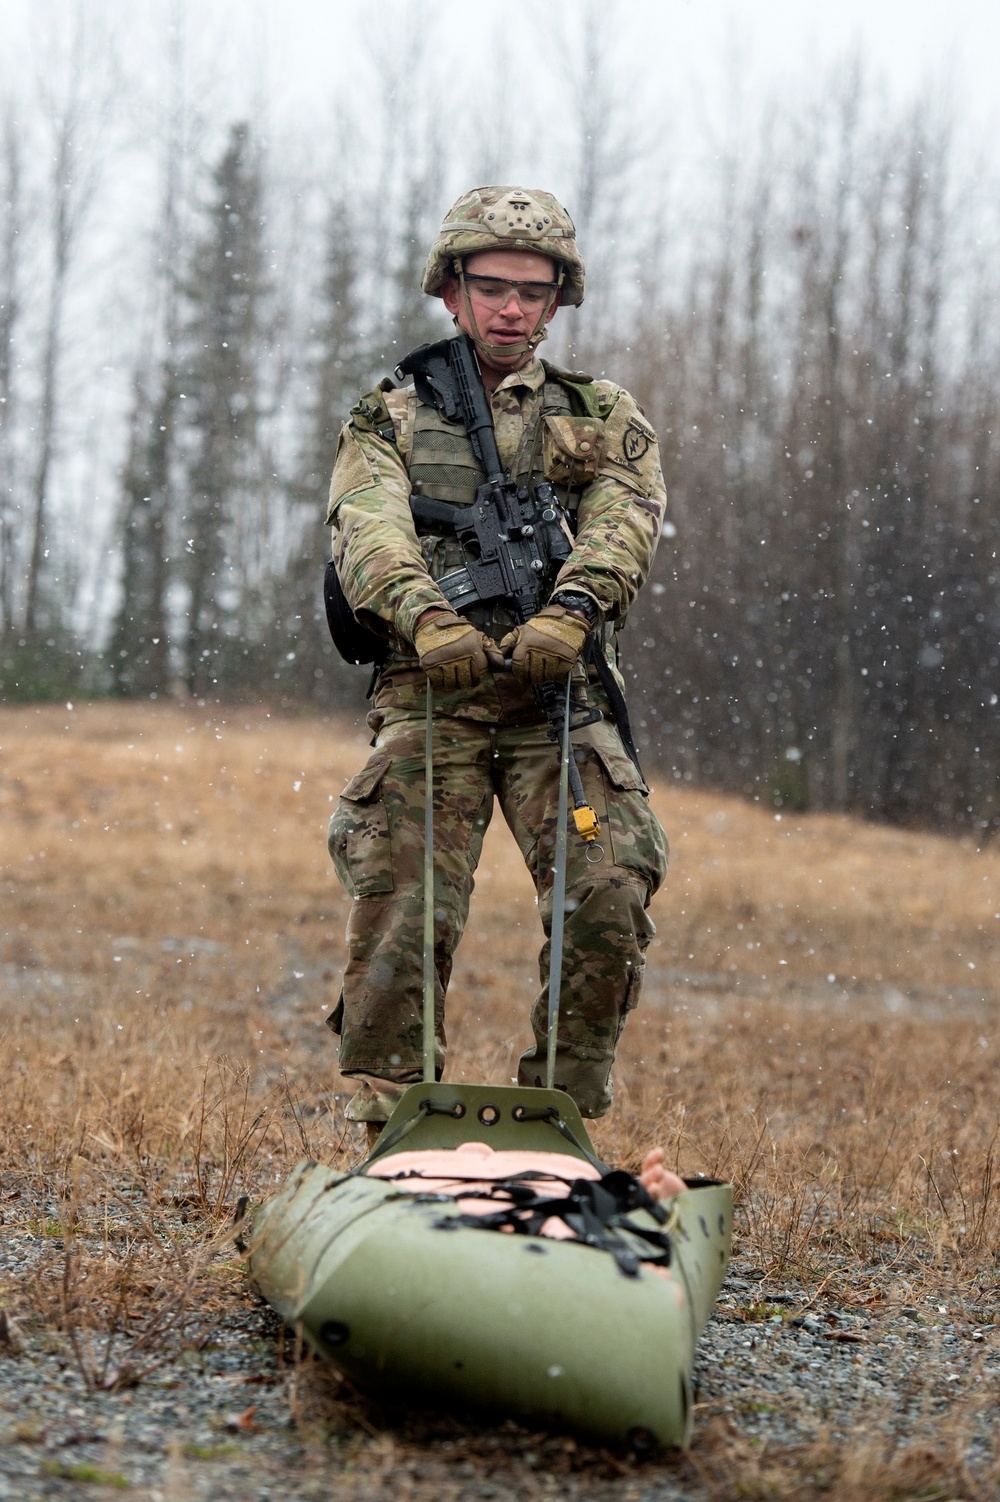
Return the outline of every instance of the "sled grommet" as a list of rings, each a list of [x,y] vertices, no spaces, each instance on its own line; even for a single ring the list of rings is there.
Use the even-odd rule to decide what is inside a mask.
[[[457,1120],[462,1118],[466,1113],[466,1105],[459,1100],[441,1104],[435,1102],[428,1097],[419,1102],[419,1109],[429,1115],[444,1115]]]
[[[321,1325],[318,1333],[326,1345],[337,1346],[345,1344],[350,1336],[350,1328],[345,1322],[336,1320],[328,1320]]]

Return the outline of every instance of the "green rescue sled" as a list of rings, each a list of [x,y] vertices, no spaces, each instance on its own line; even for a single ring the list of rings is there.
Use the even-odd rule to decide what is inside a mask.
[[[695,1346],[718,1294],[730,1254],[733,1193],[729,1185],[697,1180],[662,1206],[663,1223],[646,1209],[627,1210],[608,1229],[625,1253],[580,1240],[525,1234],[501,1234],[463,1215],[454,1199],[422,1194],[366,1172],[377,1160],[418,1149],[452,1149],[476,1140],[496,1149],[554,1152],[593,1163],[593,1150],[575,1103],[562,1091],[423,1083],[410,1087],[395,1110],[373,1155],[351,1176],[307,1161],[296,1166],[287,1186],[255,1216],[251,1249],[252,1274],[264,1296],[313,1346],[360,1386],[381,1395],[430,1405],[469,1406],[571,1429],[597,1440],[632,1444],[637,1449],[688,1444],[692,1420],[691,1373]],[[654,1242],[661,1248],[658,1266],[642,1260]]]
[[[346,1174],[310,1161],[298,1164],[285,1188],[255,1215],[250,1250],[250,1270],[265,1299],[320,1352],[359,1385],[384,1396],[431,1405],[469,1406],[575,1430],[595,1440],[629,1443],[637,1450],[688,1444],[692,1421],[691,1373],[696,1342],[711,1313],[729,1259],[732,1229],[732,1186],[696,1179],[666,1202],[654,1203],[636,1179],[598,1162],[575,1101],[553,1086],[560,997],[569,788],[578,812],[587,810],[570,751],[571,688],[567,685],[563,721],[553,891],[546,1089],[436,1084],[434,1023],[433,704],[428,684],[425,763],[423,1082],[406,1089],[366,1163]],[[420,1177],[382,1178],[395,1154],[456,1152],[474,1142],[498,1151],[566,1157],[567,1171],[517,1173],[472,1192],[420,1192]],[[575,822],[600,859],[596,816]],[[540,1181],[557,1179],[560,1193],[540,1193]]]

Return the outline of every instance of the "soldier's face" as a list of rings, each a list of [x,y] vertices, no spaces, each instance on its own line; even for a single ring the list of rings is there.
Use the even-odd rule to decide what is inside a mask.
[[[558,305],[558,291],[543,290],[539,307],[539,290],[550,288],[557,278],[557,267],[550,257],[525,251],[484,251],[465,258],[464,265],[469,302],[463,297],[457,278],[449,278],[442,287],[442,297],[446,307],[466,332],[476,335],[492,347],[490,362],[507,372],[518,369],[532,358],[531,351],[512,351],[509,356],[504,354],[504,346],[519,346],[543,323],[551,320]],[[500,283],[535,283],[537,288],[522,289],[511,287],[507,296],[498,293]],[[476,327],[470,324],[470,308]]]

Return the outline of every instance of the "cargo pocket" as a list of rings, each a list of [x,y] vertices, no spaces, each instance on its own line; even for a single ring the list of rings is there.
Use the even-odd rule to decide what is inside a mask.
[[[605,452],[605,431],[602,419],[586,417],[546,415],[543,435],[543,466],[545,478],[556,485],[578,488],[591,482],[596,476]]]
[[[633,961],[628,979],[622,1023],[626,1014],[636,1008],[639,1002],[645,975],[645,961],[643,957]]]
[[[349,782],[342,794],[329,826],[328,848],[340,881],[352,896],[357,897],[392,892],[393,886],[390,835],[387,809],[379,793],[381,780],[392,762],[391,754],[380,752],[371,759],[366,767]]]
[[[639,1002],[645,974],[645,959],[640,957],[633,961],[626,985],[624,1003],[617,1022],[613,1051],[616,1051],[631,1011],[635,1009]]]
[[[608,824],[612,854],[615,864],[638,872],[647,883],[650,895],[659,888],[667,872],[668,852],[666,837],[648,801],[646,785],[634,764],[622,747],[616,732],[608,725],[594,727],[589,743],[601,764],[608,787]]]

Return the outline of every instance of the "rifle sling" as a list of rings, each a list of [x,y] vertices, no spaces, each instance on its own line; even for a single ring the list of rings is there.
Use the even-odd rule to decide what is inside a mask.
[[[606,659],[603,648],[596,634],[590,634],[585,645],[584,656],[595,668],[607,696],[613,719],[625,749],[645,784],[645,778],[632,735],[627,704],[610,665]]]

